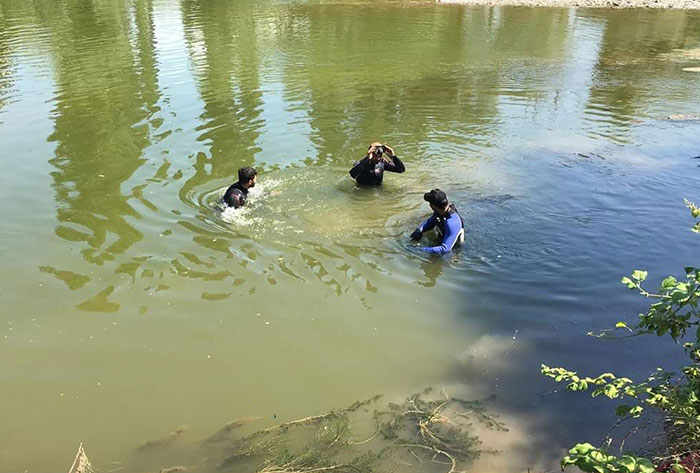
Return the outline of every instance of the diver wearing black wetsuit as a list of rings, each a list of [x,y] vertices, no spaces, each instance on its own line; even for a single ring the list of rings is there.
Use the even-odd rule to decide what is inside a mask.
[[[223,197],[224,203],[230,207],[235,208],[241,207],[245,205],[247,199],[248,189],[244,188],[240,183],[241,182],[236,182],[228,188],[226,192]]]
[[[356,180],[358,184],[367,185],[379,185],[382,183],[384,171],[399,173],[405,172],[405,166],[395,154],[391,147],[374,142],[369,146],[367,157],[355,162],[349,174]],[[386,153],[385,157],[381,156]]]
[[[246,202],[249,189],[255,186],[257,173],[255,169],[248,167],[238,169],[239,180],[228,188],[222,199],[227,206],[233,208],[238,208],[244,206]]]

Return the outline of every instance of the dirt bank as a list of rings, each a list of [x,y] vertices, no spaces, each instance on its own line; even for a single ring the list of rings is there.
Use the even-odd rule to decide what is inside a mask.
[[[662,9],[681,9],[700,10],[700,0],[437,0],[438,3],[449,4],[482,5],[504,5],[548,7],[572,7],[595,8],[639,8]]]

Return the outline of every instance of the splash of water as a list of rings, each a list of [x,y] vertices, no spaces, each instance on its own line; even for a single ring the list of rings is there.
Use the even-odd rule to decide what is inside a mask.
[[[247,227],[262,222],[262,217],[258,216],[258,210],[265,197],[276,194],[276,189],[282,185],[282,179],[266,179],[249,190],[246,206],[236,209],[227,206],[220,201],[227,188],[218,189],[210,194],[210,197],[215,199],[214,207],[218,208],[221,212],[221,218],[227,223],[239,226]]]

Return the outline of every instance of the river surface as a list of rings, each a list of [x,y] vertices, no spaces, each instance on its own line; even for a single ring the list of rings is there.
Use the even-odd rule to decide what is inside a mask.
[[[131,454],[136,446],[185,425],[182,442],[196,442],[234,418],[259,415],[262,426],[326,411],[378,393],[395,400],[430,386],[474,398],[496,395],[490,405],[511,430],[484,433],[484,448],[501,450],[472,464],[472,471],[536,471],[554,467],[561,450],[578,441],[598,442],[611,424],[612,404],[559,391],[538,373],[541,362],[594,374],[610,370],[639,378],[659,364],[679,363],[678,350],[652,339],[608,342],[586,337],[586,332],[632,319],[646,304],[618,282],[636,268],[649,269],[651,283],[699,262],[700,251],[683,198],[700,201],[700,127],[700,121],[665,119],[672,114],[700,114],[700,74],[681,71],[700,64],[700,12],[466,7],[385,1],[342,2],[247,0],[0,0],[0,473],[66,471],[80,441],[100,471],[153,471],[163,464]],[[467,243],[443,259],[425,256],[408,243],[408,235],[430,212],[421,194],[436,186],[446,191],[467,221]],[[387,174],[381,189],[357,189],[347,171],[375,139],[391,145],[406,164],[406,174]],[[222,214],[215,202],[246,164],[261,171],[247,208]]]

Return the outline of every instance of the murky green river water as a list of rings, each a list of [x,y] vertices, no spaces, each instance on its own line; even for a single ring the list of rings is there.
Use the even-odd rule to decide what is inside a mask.
[[[571,441],[600,440],[610,419],[590,420],[610,405],[556,392],[538,373],[540,362],[594,372],[610,367],[640,376],[661,362],[674,364],[673,352],[652,340],[607,343],[585,337],[586,332],[634,315],[645,304],[619,286],[619,277],[638,267],[651,269],[656,279],[698,261],[699,251],[682,198],[700,199],[700,123],[664,120],[668,115],[700,113],[700,75],[681,71],[700,64],[700,13],[506,8],[468,8],[394,2],[345,3],[243,0],[0,0],[0,473],[66,471],[81,440],[100,471],[149,471],[179,463],[177,448],[156,459],[131,453],[143,441],[187,425],[180,442],[193,444],[236,417],[260,416],[261,427],[338,407],[379,392],[394,400],[430,386],[474,397],[497,395],[492,405],[511,431],[484,434],[485,447],[502,450],[471,465],[474,471],[525,471],[548,467]],[[406,242],[411,230],[429,213],[421,194],[435,186],[446,190],[468,220],[467,244],[454,255],[437,260],[417,253]],[[387,175],[382,189],[357,189],[346,172],[376,138],[392,145],[407,165],[405,175]],[[248,209],[224,217],[213,204],[244,164],[262,171]]]

